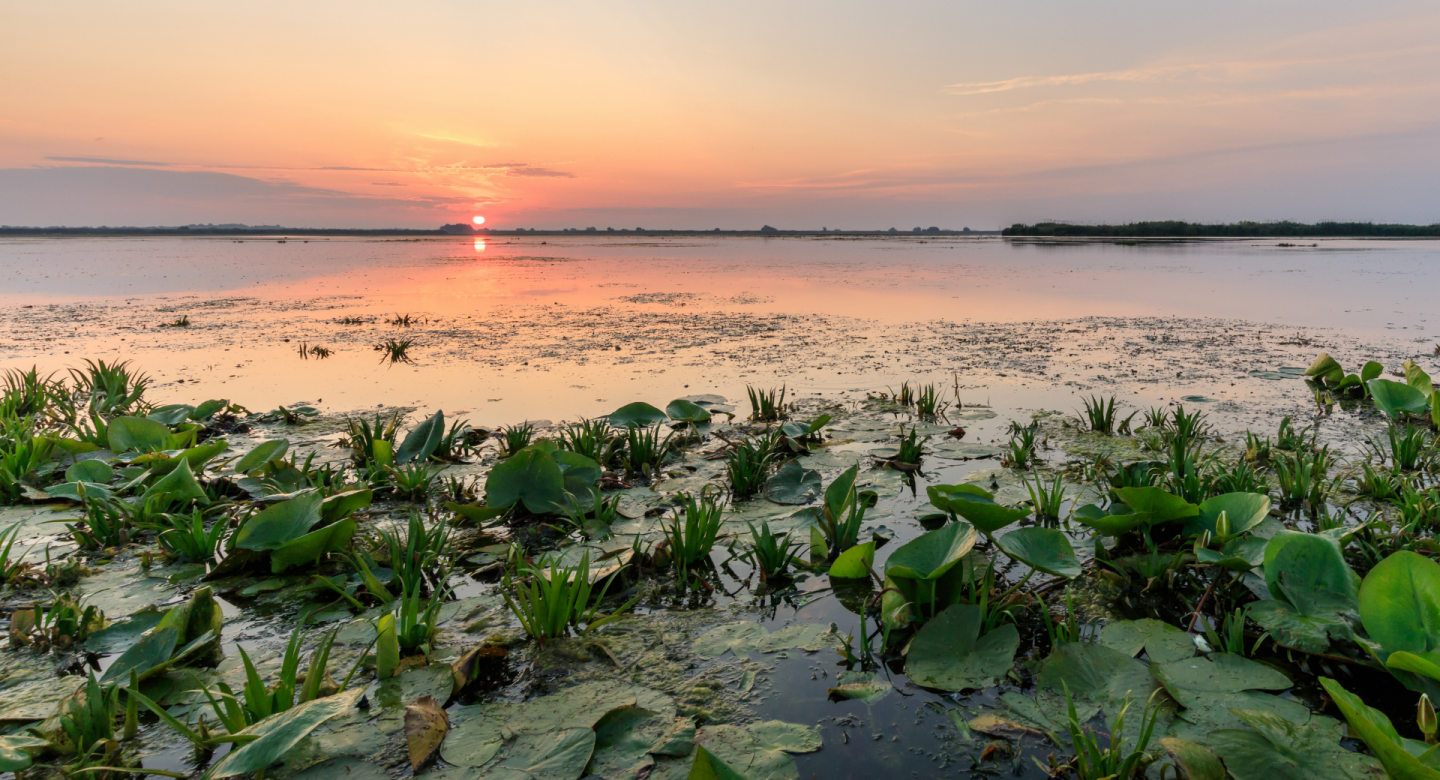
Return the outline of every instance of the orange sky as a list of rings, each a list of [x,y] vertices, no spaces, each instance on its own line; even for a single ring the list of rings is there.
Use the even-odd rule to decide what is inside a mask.
[[[701,4],[624,2],[592,3],[100,3],[9,4],[0,64],[0,224],[170,224],[233,221],[301,226],[432,226],[485,213],[492,227],[759,227],[993,227],[1045,218],[1360,219],[1439,222],[1440,10],[1428,3],[1273,2],[1023,4],[814,2]]]

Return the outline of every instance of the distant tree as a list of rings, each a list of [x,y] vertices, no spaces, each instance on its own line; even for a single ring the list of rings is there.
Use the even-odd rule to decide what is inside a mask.
[[[768,225],[763,225],[759,232],[765,232],[772,233],[779,232],[778,229]]]

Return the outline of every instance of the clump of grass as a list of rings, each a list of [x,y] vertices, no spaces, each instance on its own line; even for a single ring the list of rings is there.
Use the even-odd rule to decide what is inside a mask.
[[[330,651],[339,629],[334,629],[325,635],[311,655],[307,670],[303,676],[299,672],[301,648],[306,635],[303,616],[289,638],[275,684],[268,687],[243,647],[238,647],[244,668],[246,682],[238,696],[225,682],[218,682],[214,691],[201,687],[214,714],[230,734],[235,734],[273,715],[287,711],[298,705],[320,698],[325,687]],[[349,676],[339,687],[342,691],[349,681]]]
[[[562,509],[563,516],[570,525],[588,537],[597,539],[610,537],[610,526],[620,517],[618,509],[620,496],[615,496],[607,500],[600,491],[594,491],[588,506],[573,495],[567,494],[569,501]]]
[[[1362,473],[1354,479],[1354,489],[1358,494],[1383,502],[1393,501],[1400,493],[1404,482],[1395,474],[1383,468],[1378,471],[1367,461],[1362,463]]]
[[[1232,466],[1216,465],[1210,476],[1211,490],[1215,495],[1234,492],[1265,493],[1268,489],[1265,479],[1252,467],[1249,461],[1241,459]]]
[[[915,390],[911,385],[909,380],[901,383],[900,391],[896,392],[887,387],[887,390],[890,390],[892,398],[898,405],[905,407],[914,406],[916,399]]]
[[[398,363],[414,363],[409,354],[409,350],[415,341],[412,337],[403,339],[388,339],[373,348],[382,353],[381,362],[393,364]]]
[[[107,419],[119,416],[143,415],[148,412],[149,406],[142,398],[151,381],[145,373],[130,371],[130,361],[120,361],[108,364],[103,360],[87,360],[85,369],[69,369],[78,395],[87,399],[89,410]]]
[[[574,452],[594,460],[603,467],[608,467],[616,458],[622,447],[622,442],[608,420],[605,418],[583,419],[578,423],[571,424],[561,431],[558,443],[560,449]]]
[[[324,359],[330,357],[333,353],[331,349],[318,345],[309,345],[305,342],[301,342],[298,349],[298,353],[302,359],[308,359],[311,357],[318,359]]]
[[[281,421],[284,425],[291,426],[303,424],[307,418],[313,418],[320,414],[319,410],[307,405],[288,407],[282,405],[268,413],[267,417]]]
[[[399,412],[395,412],[387,422],[376,412],[373,424],[363,418],[346,418],[348,435],[336,445],[350,448],[352,461],[361,469],[375,462],[389,462],[396,444],[398,435]]]
[[[1162,430],[1168,426],[1170,416],[1168,411],[1163,407],[1151,407],[1143,411],[1143,427],[1154,430]]]
[[[716,541],[722,522],[723,504],[712,491],[705,490],[698,501],[692,494],[680,493],[672,522],[663,528],[671,558],[677,569],[686,570],[707,561]]]
[[[1382,458],[1387,454],[1392,468],[1404,472],[1412,472],[1426,470],[1434,460],[1434,450],[1431,442],[1423,429],[1407,424],[1401,433],[1395,425],[1387,428],[1387,439],[1388,447],[1385,452],[1375,448]]]
[[[1257,435],[1247,430],[1245,433],[1246,441],[1244,460],[1250,463],[1258,465],[1264,465],[1269,463],[1271,456],[1273,444],[1268,436]]]
[[[52,380],[53,375],[39,376],[37,368],[32,366],[31,370],[7,369],[0,377],[0,416],[16,418],[34,417],[44,413],[54,400],[58,400],[65,392],[64,388]]]
[[[187,563],[208,563],[215,560],[219,545],[225,536],[228,524],[225,518],[217,518],[207,531],[205,524],[205,513],[199,509],[188,515],[166,513],[158,516],[166,523],[163,527],[156,525],[152,528],[159,531],[156,540],[163,550],[172,557]]]
[[[805,547],[803,542],[787,533],[776,534],[771,531],[767,521],[763,521],[758,531],[752,523],[747,522],[751,536],[751,542],[748,549],[744,554],[745,559],[754,567],[763,583],[788,577],[791,566],[798,560],[797,552]]]
[[[1061,475],[1057,473],[1048,485],[1036,474],[1033,483],[1029,478],[1022,477],[1022,481],[1030,497],[1029,501],[1038,520],[1047,521],[1056,521],[1060,519],[1064,497],[1064,486]]]
[[[1430,532],[1440,527],[1440,490],[1432,488],[1429,492],[1418,490],[1406,482],[1403,486],[1399,504],[1398,525],[1410,534]]]
[[[528,422],[517,425],[503,426],[496,431],[500,434],[499,444],[500,448],[500,455],[504,458],[509,458],[532,443],[535,431],[534,425]]]
[[[342,325],[358,325],[367,324],[368,320],[361,317],[346,316],[339,319],[337,322]]]
[[[1327,445],[1317,450],[1301,450],[1276,458],[1274,464],[1282,505],[1291,507],[1304,505],[1317,512],[1324,504],[1332,487],[1328,472],[1335,460]]]
[[[946,411],[949,407],[949,403],[941,400],[941,392],[938,385],[932,383],[921,385],[915,399],[915,405],[917,414],[920,418],[928,420],[936,420],[944,417]]]
[[[402,315],[398,313],[393,317],[386,320],[387,324],[397,327],[410,327],[418,322],[418,318],[414,317],[408,313]]]
[[[785,384],[779,389],[758,390],[752,386],[747,386],[747,392],[752,412],[751,419],[760,422],[776,422],[784,419],[787,415],[785,404],[786,388]]]
[[[573,629],[577,634],[584,635],[615,619],[638,600],[638,595],[607,616],[598,618],[599,605],[604,601],[613,578],[607,581],[598,594],[594,594],[590,576],[590,560],[587,552],[574,567],[565,567],[553,559],[547,568],[521,563],[514,578],[507,569],[504,576],[502,592],[507,606],[525,631],[542,645],[549,641],[565,636]]]
[[[1088,426],[1088,430],[1109,436],[1114,435],[1117,429],[1118,413],[1118,400],[1113,396],[1103,399],[1093,395],[1088,398],[1081,399],[1084,406],[1084,415],[1083,420]],[[1134,417],[1138,410],[1125,420],[1127,429],[1129,420]]]
[[[433,467],[421,461],[403,465],[386,467],[385,472],[388,477],[389,486],[396,495],[415,501],[422,501],[426,499],[435,480],[443,470],[443,466]]]
[[[766,437],[749,437],[733,445],[727,454],[726,469],[732,491],[737,498],[747,498],[759,492],[768,478],[774,458],[772,440]]]
[[[924,456],[924,444],[929,441],[930,436],[920,439],[914,426],[911,427],[907,436],[902,425],[898,451],[894,457],[894,461],[904,465],[918,466]]]
[[[34,436],[33,428],[27,423],[22,422],[11,426],[10,447],[0,447],[0,503],[14,503],[23,497],[27,488],[37,481],[40,469],[49,463],[55,449],[54,439]]]
[[[1038,420],[1024,427],[1015,422],[1011,422],[1011,438],[1002,454],[1002,465],[1022,470],[1028,469],[1036,459],[1037,436],[1039,425]]]
[[[1313,430],[1313,425],[1298,430],[1294,427],[1292,417],[1287,415],[1283,417],[1278,429],[1275,446],[1276,449],[1292,452],[1307,448],[1306,435]]]
[[[79,523],[67,525],[77,545],[83,550],[94,550],[127,545],[132,538],[133,518],[134,510],[127,504],[112,500],[96,499],[86,502],[84,518]]]
[[[628,425],[621,441],[622,445],[621,458],[628,477],[653,476],[673,446],[674,431],[668,431],[662,439],[661,434],[662,426],[658,424],[648,427],[637,425]]]
[[[187,315],[183,315],[176,320],[166,323],[162,323],[159,327],[182,328],[189,327],[191,323]]]
[[[1079,780],[1129,780],[1143,775],[1145,767],[1154,761],[1156,757],[1146,752],[1161,712],[1158,702],[1159,690],[1150,696],[1142,715],[1140,736],[1132,749],[1126,749],[1127,738],[1123,737],[1125,719],[1132,704],[1128,692],[1108,738],[1108,747],[1101,749],[1099,739],[1091,727],[1081,723],[1067,682],[1064,686],[1068,715],[1066,729],[1070,736],[1075,754],[1069,765]]]

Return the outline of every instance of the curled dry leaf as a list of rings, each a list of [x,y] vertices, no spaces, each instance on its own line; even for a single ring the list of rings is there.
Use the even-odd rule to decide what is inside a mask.
[[[415,703],[405,706],[404,728],[412,769],[417,772],[438,750],[450,728],[448,715],[432,696],[420,697]]]

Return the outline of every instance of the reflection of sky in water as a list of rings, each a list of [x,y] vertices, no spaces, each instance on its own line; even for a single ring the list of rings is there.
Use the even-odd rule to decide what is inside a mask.
[[[585,238],[488,236],[435,239],[104,239],[0,240],[0,273],[8,282],[0,298],[12,337],[0,342],[0,365],[59,368],[89,356],[132,357],[161,382],[164,397],[227,396],[254,407],[324,398],[322,408],[342,410],[385,403],[472,410],[475,417],[493,422],[604,413],[632,399],[664,400],[708,391],[743,400],[745,386],[787,383],[802,393],[883,388],[906,378],[953,384],[947,358],[966,353],[965,323],[1027,323],[1095,316],[1238,319],[1273,324],[1276,334],[1333,326],[1380,342],[1411,343],[1428,337],[1422,296],[1440,285],[1439,243],[1424,241],[1318,241],[1319,248],[1280,248],[1275,241],[1221,241],[1147,246],[1024,244],[993,239]],[[1135,352],[1120,341],[1100,353],[1052,356],[1096,365],[1057,365],[1043,386],[1007,378],[1003,393],[978,387],[972,393],[1064,407],[1075,392],[1064,381],[1124,374]],[[399,332],[382,322],[399,311],[428,321],[406,332],[416,338],[415,365],[381,366],[370,346]],[[1229,392],[1228,384],[1124,387],[1148,399]],[[295,354],[301,340],[335,348],[330,360],[301,362]],[[154,328],[183,312],[196,324],[187,330]],[[943,321],[960,325],[955,339],[936,347]],[[92,306],[56,315],[49,304],[84,301]],[[364,317],[366,325],[339,326],[343,316]],[[921,337],[930,341],[926,355],[910,348]],[[1336,346],[1322,338],[1308,353]],[[1050,349],[1044,338],[1023,349]]]

